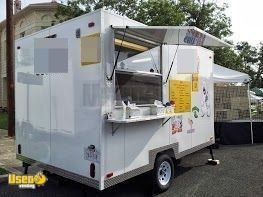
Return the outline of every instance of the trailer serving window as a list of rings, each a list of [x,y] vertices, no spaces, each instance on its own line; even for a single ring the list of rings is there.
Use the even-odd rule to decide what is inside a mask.
[[[120,31],[116,30],[114,36],[115,51],[116,69],[122,69],[134,71],[140,71],[160,73],[161,72],[160,67],[161,62],[160,59],[160,54],[161,52],[159,43],[152,42],[145,39],[141,39],[139,36],[135,37],[129,34],[125,33],[125,31]]]
[[[134,37],[130,35],[126,34],[124,35],[122,31],[115,31],[115,36],[114,40],[115,48],[115,64],[116,68],[115,73],[115,85],[116,105],[118,106],[122,105],[121,101],[130,101],[130,103],[134,103],[137,105],[142,105],[153,104],[155,100],[162,100],[162,78],[160,66],[161,60],[161,50],[159,44],[147,41],[138,37]]]
[[[116,70],[115,75],[116,98],[116,105],[121,105],[122,100],[123,101],[130,101],[130,103],[135,103],[138,105],[153,104],[155,100],[162,100],[161,95],[162,97],[162,78],[160,74],[149,73],[139,72],[135,72]]]

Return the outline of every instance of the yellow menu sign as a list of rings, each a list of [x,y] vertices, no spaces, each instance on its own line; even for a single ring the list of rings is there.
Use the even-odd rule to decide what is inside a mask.
[[[191,112],[191,82],[189,81],[174,80],[170,80],[169,83],[169,93],[170,101],[174,101],[175,103],[175,113],[186,112]]]

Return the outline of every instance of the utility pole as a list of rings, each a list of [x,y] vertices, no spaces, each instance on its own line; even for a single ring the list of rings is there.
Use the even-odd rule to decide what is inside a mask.
[[[11,137],[15,135],[15,106],[14,77],[14,33],[13,12],[13,0],[6,0],[6,57],[7,77],[7,85],[8,115],[8,136],[10,136]]]

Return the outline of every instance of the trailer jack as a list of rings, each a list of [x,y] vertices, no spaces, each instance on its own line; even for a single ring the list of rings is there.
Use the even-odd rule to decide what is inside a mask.
[[[28,167],[32,165],[29,164],[24,162],[22,162],[22,166],[24,167],[24,174],[28,174]]]
[[[208,159],[207,164],[212,165],[219,165],[220,163],[220,161],[219,160],[215,160],[214,158],[212,146],[209,146],[209,150],[211,157],[211,159]]]

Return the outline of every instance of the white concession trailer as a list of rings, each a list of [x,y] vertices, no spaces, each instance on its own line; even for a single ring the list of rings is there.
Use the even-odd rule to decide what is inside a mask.
[[[15,48],[16,60],[15,75],[16,135],[17,158],[25,164],[30,164],[36,162],[47,171],[82,183],[101,190],[153,169],[155,182],[160,191],[168,188],[173,177],[174,169],[174,161],[186,155],[213,144],[214,140],[213,67],[214,52],[201,46],[228,47],[228,44],[195,27],[148,26],[130,19],[101,9],[40,31],[17,40]]]

